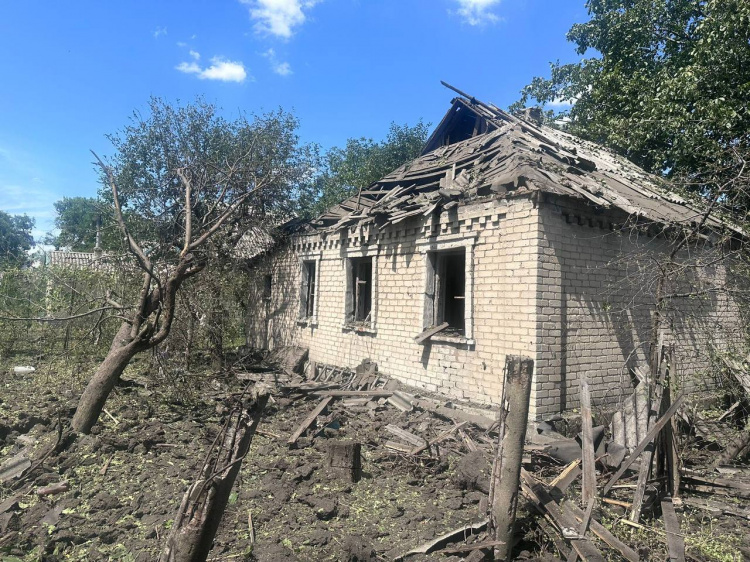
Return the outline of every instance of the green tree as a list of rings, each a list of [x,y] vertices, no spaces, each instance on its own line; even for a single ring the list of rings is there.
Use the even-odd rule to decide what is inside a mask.
[[[584,58],[573,64],[552,63],[550,78],[535,78],[522,91],[522,97],[512,108],[524,106],[532,97],[543,106],[555,100],[573,100],[575,104],[565,113],[569,120],[566,126],[572,133],[605,145],[624,155],[650,171],[669,175],[682,174],[698,179],[705,169],[714,169],[734,153],[747,151],[750,130],[750,3],[745,0],[588,0],[586,5],[591,18],[589,22],[573,25],[567,36]]]
[[[415,126],[391,124],[386,140],[376,142],[368,138],[348,139],[345,148],[333,147],[324,155],[323,172],[316,178],[309,191],[303,195],[301,203],[302,213],[308,216],[315,216],[363,188],[377,181],[403,164],[412,160],[420,154],[429,133],[428,125],[420,121]]]
[[[133,356],[163,342],[170,333],[174,319],[177,294],[184,282],[205,270],[217,255],[216,248],[249,229],[277,221],[291,212],[299,186],[309,181],[312,170],[311,150],[300,145],[296,134],[297,119],[282,111],[229,121],[219,116],[215,107],[200,100],[181,108],[152,98],[147,118],[136,114],[122,132],[109,137],[117,152],[107,164],[96,157],[102,171],[103,186],[100,199],[111,202],[114,217],[134,262],[143,273],[141,287],[134,302],[108,301],[124,319],[105,358],[90,380],[79,402],[72,424],[74,431],[86,434],[96,422],[109,394]]]
[[[27,253],[34,245],[34,241],[31,232],[34,225],[34,219],[25,215],[12,215],[0,210],[0,268],[13,267],[19,267],[28,263],[29,257]]]
[[[97,228],[101,235],[101,248],[105,250],[113,250],[120,247],[120,236],[116,225],[113,221],[110,208],[95,198],[79,197],[65,197],[54,203],[56,212],[55,225],[60,234],[47,236],[45,243],[54,245],[56,249],[66,248],[72,251],[85,252],[93,251],[96,245]]]

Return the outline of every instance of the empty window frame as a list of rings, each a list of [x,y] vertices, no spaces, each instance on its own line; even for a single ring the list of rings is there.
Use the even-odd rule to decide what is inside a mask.
[[[373,288],[373,257],[361,257],[359,258],[348,258],[347,263],[347,276],[346,323],[367,324],[371,323]]]
[[[300,319],[311,319],[316,316],[315,312],[316,300],[317,278],[318,273],[317,268],[317,262],[314,260],[307,260],[302,262],[301,271],[300,304]]]
[[[268,274],[263,276],[263,296],[264,300],[270,300],[272,295],[272,275]]]
[[[466,252],[465,248],[432,252],[428,253],[427,298],[425,305],[425,322],[428,326],[438,326],[446,322],[448,326],[442,333],[466,336],[466,285]]]

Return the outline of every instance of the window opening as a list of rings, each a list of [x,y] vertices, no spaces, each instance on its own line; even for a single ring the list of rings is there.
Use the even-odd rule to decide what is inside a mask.
[[[465,251],[458,253],[452,253],[439,256],[442,260],[439,271],[440,288],[438,301],[441,306],[441,312],[438,323],[449,322],[448,330],[454,330],[463,334],[465,327]]]
[[[264,275],[263,280],[263,298],[267,300],[271,300],[272,290],[272,277],[269,273],[269,275]]]
[[[315,299],[316,277],[316,261],[305,261],[302,268],[301,313],[301,317],[306,318],[312,318],[315,314]]]
[[[366,257],[364,258],[351,258],[350,263],[351,268],[350,303],[348,310],[348,320],[355,322],[368,322],[370,318],[372,306],[372,257]]]
[[[465,248],[457,251],[438,252],[433,256],[434,272],[434,281],[433,325],[437,326],[446,322],[449,326],[442,332],[457,335],[465,335],[465,322],[466,304],[465,300],[466,288],[466,276],[465,272],[466,258]]]

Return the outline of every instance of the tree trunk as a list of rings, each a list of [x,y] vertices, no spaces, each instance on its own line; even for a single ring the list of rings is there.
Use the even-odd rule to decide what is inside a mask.
[[[504,542],[494,548],[494,560],[510,560],[513,546],[513,540],[523,451],[528,421],[529,406],[533,375],[534,362],[531,358],[516,356],[506,356],[506,384],[507,388],[504,392],[508,405],[505,423],[505,434],[499,446],[499,464],[496,475],[499,479],[495,484],[493,503],[491,507],[496,540]]]
[[[108,353],[89,382],[80,399],[72,423],[73,430],[79,433],[87,434],[96,422],[111,391],[118,381],[120,376],[131,360],[140,351],[130,340],[131,325],[124,322],[115,337]]]
[[[160,558],[160,562],[205,562],[212,547],[214,538],[227,505],[234,482],[240,470],[243,459],[247,455],[255,432],[268,399],[268,394],[261,390],[251,404],[244,404],[230,414],[230,422],[226,424],[222,433],[215,443],[201,469],[200,477],[190,486],[184,495]]]

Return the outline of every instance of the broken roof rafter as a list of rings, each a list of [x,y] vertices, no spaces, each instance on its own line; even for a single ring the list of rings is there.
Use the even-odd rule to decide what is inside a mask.
[[[527,117],[512,115],[491,104],[485,103],[443,82],[460,96],[453,99],[451,107],[426,143],[422,155],[333,207],[310,224],[317,230],[331,231],[373,222],[380,227],[418,215],[428,216],[447,205],[454,207],[458,198],[466,202],[483,197],[511,197],[538,191],[585,201],[599,208],[617,208],[632,216],[657,223],[677,225],[689,223],[689,218],[700,214],[700,207],[667,190],[665,181],[647,173],[628,160],[605,148],[534,121]],[[457,114],[463,112],[484,121],[483,127],[475,127],[467,138],[451,143],[452,128]],[[743,231],[712,216],[706,225],[713,228],[727,228],[742,235]]]

